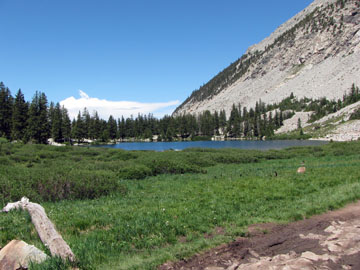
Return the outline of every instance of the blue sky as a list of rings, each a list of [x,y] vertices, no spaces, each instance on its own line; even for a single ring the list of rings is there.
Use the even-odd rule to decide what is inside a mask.
[[[272,32],[281,24],[310,4],[312,0],[263,0],[253,1],[231,0],[67,0],[56,1],[43,0],[0,0],[1,21],[0,28],[0,79],[14,94],[21,87],[27,100],[31,99],[36,90],[45,92],[50,101],[59,102],[71,98],[80,99],[79,89],[85,93],[81,96],[84,102],[88,99],[117,102],[123,101],[134,102],[129,106],[145,113],[150,112],[160,116],[164,113],[170,113],[176,106],[174,101],[182,102],[196,89],[242,55],[249,46],[260,41]],[[141,111],[142,104],[148,104],[148,110]],[[115,107],[121,103],[111,103]],[[149,106],[154,103],[160,106]]]

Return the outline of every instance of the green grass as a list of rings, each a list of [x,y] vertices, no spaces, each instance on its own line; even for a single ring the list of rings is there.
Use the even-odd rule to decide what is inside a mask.
[[[41,202],[48,215],[75,253],[78,259],[76,266],[82,269],[155,269],[157,265],[167,261],[180,259],[245,234],[248,225],[265,222],[278,222],[283,223],[297,220],[343,206],[347,203],[360,198],[360,142],[346,143],[332,143],[319,147],[295,147],[280,151],[247,151],[231,149],[191,149],[180,152],[171,151],[162,153],[117,151],[108,149],[60,148],[45,146],[11,145],[3,144],[0,157],[9,161],[0,165],[2,178],[16,186],[21,191],[13,193],[19,195],[34,183],[33,174],[49,179],[53,170],[65,179],[76,180],[80,190],[93,180],[86,179],[88,174],[100,175],[98,185],[116,182],[117,189],[106,191],[104,196],[83,197],[71,199],[50,198],[38,195],[32,200]],[[13,239],[21,239],[46,251],[39,239],[27,213],[15,211],[0,215],[0,247]],[[55,258],[31,269],[67,269],[65,265]],[[308,172],[300,175],[295,171],[304,160]],[[4,196],[12,192],[1,190],[3,205],[9,200]],[[31,167],[26,166],[30,160],[37,159]],[[78,173],[61,172],[73,168]],[[215,233],[220,226],[223,233]],[[139,174],[134,172],[147,171]]]

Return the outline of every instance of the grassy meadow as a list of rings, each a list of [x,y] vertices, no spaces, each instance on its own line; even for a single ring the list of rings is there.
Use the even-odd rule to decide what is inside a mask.
[[[44,206],[49,217],[77,256],[76,264],[70,266],[82,269],[156,269],[156,266],[169,260],[177,260],[246,234],[248,225],[265,222],[289,222],[305,218],[328,210],[335,209],[360,198],[360,142],[335,143],[314,147],[294,147],[283,150],[253,151],[230,149],[188,149],[180,152],[168,151],[162,152],[140,151],[132,152],[101,148],[71,147],[54,147],[42,145],[9,144],[3,139],[0,143],[0,209],[8,202],[17,200],[26,195],[31,201],[40,203]],[[18,210],[6,214],[0,213],[0,247],[13,239],[21,239],[45,251],[27,213]],[[52,258],[40,265],[33,265],[31,269],[68,269],[69,265],[56,258]],[[296,170],[303,161],[307,169],[306,174],[297,174]]]

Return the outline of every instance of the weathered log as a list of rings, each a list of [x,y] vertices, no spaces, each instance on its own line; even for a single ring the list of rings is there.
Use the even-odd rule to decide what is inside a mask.
[[[13,209],[17,209],[21,208],[25,211],[28,211],[31,217],[32,222],[34,225],[43,244],[48,247],[50,251],[52,256],[59,256],[64,260],[75,261],[75,256],[72,251],[68,245],[63,239],[61,235],[57,232],[54,225],[47,216],[43,207],[36,203],[29,202],[29,198],[24,197],[19,201],[14,203],[10,203],[5,206],[2,210],[2,212],[7,212]]]

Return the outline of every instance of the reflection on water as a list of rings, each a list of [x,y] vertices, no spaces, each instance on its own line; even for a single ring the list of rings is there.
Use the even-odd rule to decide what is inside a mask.
[[[174,150],[182,150],[186,148],[196,147],[205,148],[229,148],[252,149],[258,150],[279,149],[295,146],[313,146],[326,144],[328,142],[322,141],[294,140],[274,140],[272,141],[201,141],[179,142],[131,142],[121,143],[109,145],[101,145],[95,147],[104,147],[117,149],[132,150],[148,150],[161,151],[173,149]]]

